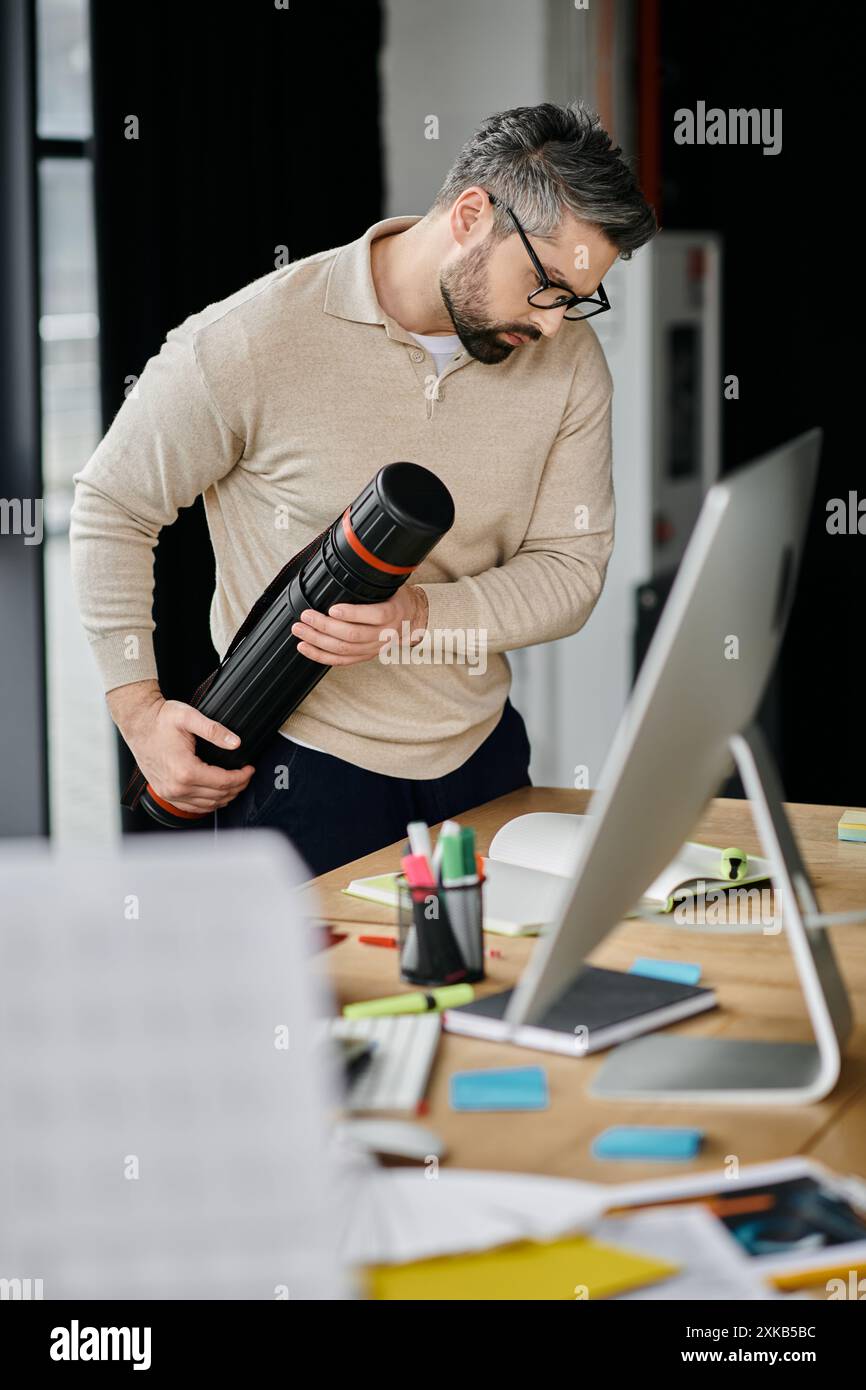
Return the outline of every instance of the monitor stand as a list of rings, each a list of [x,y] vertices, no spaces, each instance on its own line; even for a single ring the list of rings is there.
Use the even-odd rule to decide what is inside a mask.
[[[687,1037],[659,1033],[618,1046],[608,1057],[590,1088],[591,1094],[607,1099],[685,1101],[694,1103],[802,1105],[818,1101],[830,1093],[839,1078],[842,1049],[851,1029],[850,1005],[827,932],[822,926],[813,889],[782,804],[782,791],[776,767],[759,728],[754,723],[730,740],[730,748],[746,793],[782,907],[782,930],[786,932],[814,1036],[814,1042],[779,1042]]]

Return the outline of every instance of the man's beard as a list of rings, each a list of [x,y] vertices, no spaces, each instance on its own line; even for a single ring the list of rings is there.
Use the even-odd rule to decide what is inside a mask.
[[[440,291],[455,330],[467,352],[475,359],[486,364],[497,364],[507,359],[515,349],[515,345],[503,342],[499,335],[505,332],[520,334],[535,341],[540,335],[538,330],[524,322],[517,325],[492,323],[487,313],[488,289],[487,266],[492,249],[492,238],[488,235],[483,242],[440,275]]]

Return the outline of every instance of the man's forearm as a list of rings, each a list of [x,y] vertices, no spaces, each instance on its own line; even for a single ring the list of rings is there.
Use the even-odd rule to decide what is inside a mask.
[[[589,537],[583,553],[537,551],[520,552],[505,563],[473,576],[464,576],[456,580],[419,585],[428,601],[428,630],[462,630],[483,633],[487,650],[493,654],[565,637],[579,630],[591,613],[602,590],[610,548],[609,537]]]
[[[107,693],[106,699],[111,717],[128,745],[134,739],[143,719],[152,716],[154,707],[162,702],[163,698],[157,680],[149,679],[116,687]]]

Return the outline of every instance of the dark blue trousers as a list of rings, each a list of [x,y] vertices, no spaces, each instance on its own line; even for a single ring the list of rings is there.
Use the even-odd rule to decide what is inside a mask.
[[[372,772],[330,755],[298,745],[279,735],[258,759],[255,772],[245,792],[217,813],[217,829],[277,828],[292,841],[314,877],[405,837],[408,822],[421,819],[431,825],[531,783],[529,775],[530,746],[523,718],[507,698],[499,724],[461,767],[440,778],[408,779]]]

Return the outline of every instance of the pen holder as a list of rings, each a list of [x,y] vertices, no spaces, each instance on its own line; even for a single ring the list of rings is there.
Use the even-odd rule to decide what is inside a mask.
[[[449,984],[478,982],[484,978],[483,927],[483,883],[446,887],[439,885],[411,887],[403,874],[397,875],[398,934],[401,979],[410,984],[439,986]]]

